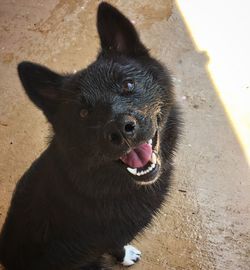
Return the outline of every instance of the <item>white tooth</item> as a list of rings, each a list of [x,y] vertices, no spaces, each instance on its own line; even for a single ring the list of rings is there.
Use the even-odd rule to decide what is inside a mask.
[[[148,144],[152,145],[152,141],[153,142],[151,138],[148,142]]]
[[[135,167],[134,169],[129,167],[127,167],[127,169],[131,174],[136,175],[137,174],[137,170]]]
[[[151,167],[153,168],[151,169],[154,169],[156,165],[155,163],[152,163]]]
[[[141,172],[139,172],[135,175],[140,176],[141,174]]]
[[[156,156],[155,152],[153,152],[151,158],[151,160],[152,164],[156,164],[157,160],[157,156]]]

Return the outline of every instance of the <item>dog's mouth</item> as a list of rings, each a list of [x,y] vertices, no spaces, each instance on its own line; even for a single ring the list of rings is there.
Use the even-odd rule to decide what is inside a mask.
[[[160,159],[158,154],[159,144],[159,135],[157,131],[153,138],[142,144],[141,144],[134,148],[129,150],[130,151],[120,157],[120,161],[127,166],[127,171],[132,174],[137,184],[144,185],[148,185],[153,183],[157,180],[160,167]]]

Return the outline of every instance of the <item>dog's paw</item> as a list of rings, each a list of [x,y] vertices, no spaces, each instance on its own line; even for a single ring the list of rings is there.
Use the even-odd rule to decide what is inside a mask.
[[[123,260],[122,265],[126,266],[130,266],[134,264],[139,260],[140,260],[141,256],[141,252],[137,249],[131,245],[127,245],[125,246],[124,247],[125,251],[125,255]]]

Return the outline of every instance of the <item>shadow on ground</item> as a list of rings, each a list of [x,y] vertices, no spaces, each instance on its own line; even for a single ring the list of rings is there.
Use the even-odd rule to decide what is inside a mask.
[[[165,0],[145,1],[114,1],[110,1],[115,4],[132,19],[139,30],[143,40],[151,50],[152,54],[166,64],[172,72],[179,102],[182,107],[185,124],[183,135],[176,161],[176,171],[170,195],[162,212],[143,236],[135,243],[143,252],[143,260],[132,269],[146,270],[175,269],[219,269],[224,270],[249,269],[250,261],[250,232],[249,169],[213,86],[206,68],[209,60],[205,52],[197,51],[180,14],[178,9],[174,6],[172,16],[170,7]],[[95,14],[98,1],[82,0],[78,1],[56,0],[41,1],[29,0],[21,0],[16,3],[5,0],[0,3],[0,72],[1,76],[0,85],[0,142],[0,227],[4,220],[14,186],[24,171],[46,146],[46,137],[48,133],[48,125],[42,115],[25,96],[18,81],[16,70],[17,63],[23,60],[29,60],[45,64],[59,71],[72,71],[84,67],[94,59],[98,48],[98,41],[95,26]]]

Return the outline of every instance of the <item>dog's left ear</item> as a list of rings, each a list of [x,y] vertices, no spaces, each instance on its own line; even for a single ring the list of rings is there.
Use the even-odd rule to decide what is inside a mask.
[[[101,43],[102,50],[108,52],[106,51],[115,52],[131,56],[147,55],[149,53],[145,47],[141,42],[133,24],[121,13],[115,8],[106,2],[102,2],[99,6],[97,16],[97,27]]]

